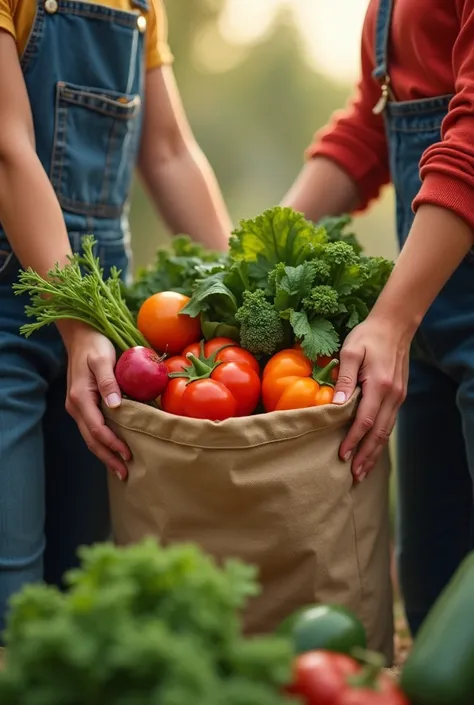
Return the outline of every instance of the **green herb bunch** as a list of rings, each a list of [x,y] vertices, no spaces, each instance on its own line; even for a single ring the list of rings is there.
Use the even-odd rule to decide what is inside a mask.
[[[82,241],[83,252],[72,255],[64,268],[57,265],[48,273],[48,278],[44,279],[32,269],[20,272],[18,283],[12,285],[17,295],[28,293],[31,297],[31,304],[25,307],[26,315],[36,320],[21,327],[20,332],[27,337],[41,328],[62,319],[72,319],[80,321],[93,327],[110,339],[119,350],[124,351],[131,347],[138,345],[148,346],[147,342],[137,328],[133,317],[122,296],[121,289],[120,271],[112,266],[109,278],[104,279],[104,272],[100,265],[99,258],[95,257],[93,252],[96,241],[92,235],[86,235]]]
[[[7,659],[5,672],[0,673],[0,701],[12,705],[190,705],[282,705],[293,702],[281,693],[281,688],[291,677],[292,648],[288,640],[278,637],[245,638],[240,631],[239,613],[247,598],[257,592],[253,569],[238,562],[230,561],[221,569],[198,548],[188,545],[161,548],[151,538],[131,547],[119,548],[105,544],[81,550],[82,568],[67,575],[69,588],[66,593],[41,585],[25,587],[13,600],[7,634]]]

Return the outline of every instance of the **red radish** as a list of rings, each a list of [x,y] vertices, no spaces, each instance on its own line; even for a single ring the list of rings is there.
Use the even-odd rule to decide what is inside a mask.
[[[141,346],[136,346],[125,351],[118,360],[115,369],[115,374],[120,388],[123,393],[136,401],[149,402],[157,398],[166,388],[168,381],[168,370],[163,362],[163,358],[158,356],[154,350]]]

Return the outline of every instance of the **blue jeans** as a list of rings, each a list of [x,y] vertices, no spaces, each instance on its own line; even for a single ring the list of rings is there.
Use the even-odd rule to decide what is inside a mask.
[[[25,321],[24,307],[28,298],[13,295],[11,286],[16,277],[17,263],[12,259],[0,274],[0,585],[0,629],[4,629],[6,607],[10,596],[25,584],[43,580],[61,587],[63,572],[77,565],[76,550],[81,545],[106,540],[110,534],[106,473],[105,467],[88,450],[73,419],[65,412],[66,382],[66,354],[55,325],[35,333],[28,340],[18,335],[18,329]]]

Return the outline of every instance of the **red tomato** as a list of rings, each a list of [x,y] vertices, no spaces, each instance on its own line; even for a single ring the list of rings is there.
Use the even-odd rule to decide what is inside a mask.
[[[224,346],[230,346],[238,348],[240,347],[237,342],[229,338],[222,337],[218,337],[205,342],[205,353],[206,357],[213,355],[218,349]]]
[[[137,317],[137,327],[152,347],[161,352],[172,354],[179,354],[185,346],[200,339],[201,329],[199,318],[192,318],[187,315],[181,315],[180,312],[189,301],[189,297],[173,292],[160,292],[150,297],[142,304]]]
[[[189,368],[190,364],[189,360],[185,357],[181,355],[182,356],[173,356],[169,358],[164,359],[164,363],[167,368],[168,373],[182,372],[184,369]]]
[[[248,351],[238,346],[231,347],[225,348],[216,355],[216,360],[224,362],[234,362],[240,365],[244,363],[246,364],[260,377],[260,366],[256,358]]]
[[[167,387],[161,396],[161,406],[164,412],[176,415],[185,416],[183,409],[183,404],[182,399],[188,380],[185,378],[175,378],[169,380]]]
[[[259,401],[261,389],[261,384],[259,376],[249,365],[235,362],[224,362],[215,368],[211,375],[211,379],[221,383],[231,392],[236,402],[236,407],[235,416],[247,416],[252,414],[255,410]]]
[[[200,357],[203,351],[206,358],[210,357],[218,350],[224,346],[229,346],[238,347],[237,343],[231,339],[221,337],[219,338],[215,338],[207,342],[203,341],[189,345],[182,351],[182,355],[185,356],[189,353],[193,353],[196,357]]]
[[[229,389],[219,382],[210,378],[206,379],[199,379],[186,385],[182,397],[182,407],[186,416],[194,418],[207,419],[214,421],[221,421],[227,419],[236,415],[237,405],[235,398]]]
[[[204,357],[209,358],[215,354],[215,361],[229,362],[248,363],[256,373],[260,376],[260,366],[256,358],[248,351],[240,347],[236,342],[229,338],[220,337],[207,341],[204,345]],[[182,356],[186,356],[189,352],[197,357],[201,357],[201,344],[197,343],[193,343],[185,348],[182,352]]]
[[[395,681],[382,671],[381,667],[376,666],[371,656],[372,665],[363,666],[347,655],[321,650],[306,653],[298,656],[295,662],[293,685],[287,690],[293,695],[301,696],[308,705],[409,705],[408,701]]]

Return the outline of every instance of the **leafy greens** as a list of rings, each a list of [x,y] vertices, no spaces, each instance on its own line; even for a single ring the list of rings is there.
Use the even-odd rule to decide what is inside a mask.
[[[258,592],[254,569],[239,562],[229,560],[221,569],[197,547],[183,544],[163,549],[150,539],[125,549],[104,544],[81,550],[82,568],[67,575],[68,591],[62,595],[57,589],[42,585],[27,586],[14,598],[7,633],[7,658],[5,671],[0,673],[0,700],[11,705],[200,705],[284,705],[293,702],[280,690],[291,678],[292,646],[286,639],[271,636],[247,638],[242,635],[239,614],[247,599]]]
[[[349,217],[327,218],[319,224],[313,224],[291,208],[275,207],[250,220],[243,220],[230,239],[229,263],[218,272],[196,280],[191,300],[182,312],[194,317],[201,316],[204,336],[222,334],[223,327],[235,338],[240,329],[240,342],[253,353],[269,355],[291,342],[290,338],[300,341],[305,352],[311,359],[335,353],[353,327],[365,319],[389,277],[393,264],[384,258],[365,256],[353,233],[345,234],[345,227],[351,222]],[[283,323],[279,326],[274,322],[276,313]]]

